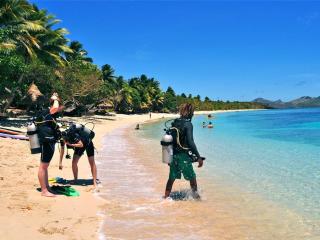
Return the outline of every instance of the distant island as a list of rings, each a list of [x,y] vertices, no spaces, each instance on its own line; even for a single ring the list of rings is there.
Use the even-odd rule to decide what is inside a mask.
[[[316,107],[320,107],[320,96],[318,97],[303,96],[303,97],[286,102],[283,101],[279,99],[280,100],[273,101],[262,98],[257,98],[252,101],[254,103],[262,104],[263,105],[267,108],[276,109],[295,108],[303,108]]]

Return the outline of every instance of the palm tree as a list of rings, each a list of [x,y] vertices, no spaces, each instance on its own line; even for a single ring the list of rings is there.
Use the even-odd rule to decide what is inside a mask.
[[[87,56],[87,51],[83,49],[83,45],[78,41],[72,41],[69,46],[73,51],[72,53],[66,53],[66,60],[69,61],[74,61],[76,60],[80,61],[84,63],[92,63],[93,61],[93,59]]]
[[[54,25],[60,22],[60,20],[55,18],[55,16],[48,14],[46,10],[40,10],[34,5],[34,13],[30,14],[27,20],[36,21],[40,21],[43,25],[45,30],[34,33],[35,38],[38,39],[40,47],[35,49],[36,58],[45,63],[52,66],[63,66],[67,63],[64,57],[68,54],[72,54],[73,50],[67,45],[68,41],[64,36],[69,33],[67,29],[63,28],[52,29]]]
[[[51,65],[64,65],[66,62],[63,57],[66,53],[70,53],[73,51],[66,45],[67,39],[63,36],[67,33],[66,29],[57,29],[53,30],[51,27],[60,21],[56,19],[52,15],[48,15],[46,11],[40,10],[35,6],[29,4],[23,0],[8,0],[0,2],[0,51],[5,52],[13,52],[17,55],[22,56],[27,64],[37,59],[42,62]],[[16,94],[17,90],[22,83],[25,75],[22,72],[16,85],[18,86],[11,91],[11,96],[7,99],[7,103],[4,108],[3,113],[10,106]]]
[[[25,16],[28,15],[33,8],[26,0],[8,0],[4,1],[0,1],[0,26],[9,22],[20,20],[21,16]]]
[[[31,21],[27,18],[33,13],[35,13],[35,9],[29,4],[23,0],[9,0],[5,1],[0,1],[0,28],[2,35],[1,34],[0,50],[5,51],[15,50],[23,55],[26,53],[31,57],[33,57],[34,53],[33,49],[39,48],[39,44],[36,38],[32,36],[31,32],[37,32],[45,30],[43,24],[40,20]]]
[[[122,76],[121,76],[114,79],[113,78],[112,82],[104,82],[103,89],[103,95],[105,95],[105,99],[106,98],[111,101],[113,106],[116,111],[118,108],[119,103],[121,102],[123,97],[122,95],[123,91],[123,87],[125,83],[125,82]]]
[[[104,64],[106,65],[103,65],[101,69],[103,77],[103,80],[106,82],[112,83],[115,79],[114,72],[115,72],[113,68],[108,64]]]

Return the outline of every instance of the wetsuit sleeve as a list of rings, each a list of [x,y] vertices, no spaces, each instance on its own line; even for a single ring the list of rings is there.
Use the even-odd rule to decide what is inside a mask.
[[[192,152],[193,152],[199,159],[200,155],[194,142],[193,135],[193,126],[191,122],[188,122],[185,127],[186,127],[186,137],[187,143]]]
[[[77,133],[75,133],[73,138],[73,142],[76,143],[77,143],[81,140],[81,136]]]

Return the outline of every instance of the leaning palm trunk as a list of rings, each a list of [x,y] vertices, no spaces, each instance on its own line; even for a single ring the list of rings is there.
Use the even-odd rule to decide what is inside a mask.
[[[17,91],[19,87],[22,83],[24,76],[24,74],[21,74],[18,81],[17,86],[11,90],[11,94],[9,98],[8,97],[7,102],[6,104],[2,110],[2,113],[6,113],[6,111],[11,105],[17,93]]]

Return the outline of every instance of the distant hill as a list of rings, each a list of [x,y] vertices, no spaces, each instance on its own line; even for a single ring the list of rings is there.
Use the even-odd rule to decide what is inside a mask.
[[[316,107],[320,107],[320,96],[318,97],[314,97],[304,96],[297,99],[291,100],[293,101],[284,102],[280,100],[275,101],[271,101],[263,98],[258,98],[253,100],[252,102],[259,103],[264,105],[268,108],[282,109],[283,108],[301,108]]]

